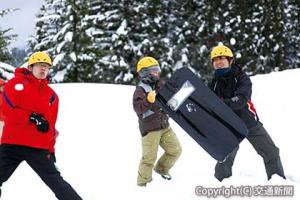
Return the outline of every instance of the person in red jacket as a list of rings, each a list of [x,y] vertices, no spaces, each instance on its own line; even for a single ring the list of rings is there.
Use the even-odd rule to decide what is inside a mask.
[[[1,140],[3,126],[4,124],[4,116],[2,110],[2,100],[3,102],[2,98],[2,94],[5,83],[5,81],[1,79],[0,80],[0,138]]]
[[[57,134],[55,127],[58,111],[59,100],[57,95],[48,85],[48,80],[47,76],[52,65],[52,61],[48,54],[41,52],[36,52],[29,57],[28,64],[28,68],[17,68],[15,71],[15,77],[6,83],[4,89],[2,97],[3,99],[3,104],[2,106],[5,120],[0,148],[0,187],[7,181],[14,171],[22,161],[26,161],[29,165],[41,178],[54,193],[59,200],[80,200],[82,199],[71,186],[61,177],[60,173],[55,166],[54,145]]]

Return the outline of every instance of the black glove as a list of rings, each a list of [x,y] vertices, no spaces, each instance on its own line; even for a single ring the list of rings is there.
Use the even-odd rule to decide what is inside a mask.
[[[29,121],[33,123],[35,123],[36,126],[38,130],[39,131],[43,133],[44,133],[48,132],[49,128],[49,124],[47,120],[41,115],[36,113],[31,113],[30,118],[29,116]]]
[[[224,99],[223,102],[229,106],[233,103],[235,103],[239,101],[241,99],[237,96],[235,96],[233,97],[228,99]]]

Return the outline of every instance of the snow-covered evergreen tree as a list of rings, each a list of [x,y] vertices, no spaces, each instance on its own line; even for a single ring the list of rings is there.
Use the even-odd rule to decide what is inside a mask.
[[[61,17],[64,12],[64,0],[46,0],[44,6],[43,4],[37,16],[35,30],[35,35],[31,37],[31,39],[29,42],[29,47],[30,54],[36,51],[46,51],[50,54],[54,54],[55,52],[55,46],[57,45],[55,40],[55,36],[60,29],[61,26],[63,22],[63,18]]]
[[[284,31],[285,41],[284,39],[285,46],[284,50],[285,50],[286,68],[299,68],[300,66],[300,54],[299,52],[300,46],[300,2],[297,0],[285,0],[284,3],[285,6],[284,11],[285,14],[284,19],[284,27],[285,27]]]
[[[139,59],[144,56],[152,56],[156,58],[159,62],[161,66],[162,70],[162,75],[165,76],[169,75],[172,71],[172,65],[173,63],[171,55],[172,45],[169,36],[170,31],[169,26],[170,18],[170,5],[169,1],[165,0],[161,1],[154,0],[150,1],[133,1],[131,7],[129,3],[123,5],[126,7],[130,8],[124,17],[127,19],[128,29],[128,34],[127,32],[128,39],[126,45],[122,47],[124,50],[119,49],[119,54],[127,48],[127,54],[125,58],[127,62],[131,67],[135,71],[136,64]],[[132,58],[132,52],[134,56]]]
[[[160,61],[161,65],[165,70],[168,66],[167,61],[168,42],[167,35],[168,26],[166,22],[167,17],[165,11],[167,8],[167,1],[124,1],[103,1],[98,3],[93,11],[95,14],[95,29],[96,34],[94,34],[96,45],[102,49],[104,54],[99,60],[99,67],[97,75],[105,82],[118,83],[129,83],[133,81],[133,75],[135,71],[135,66],[137,62],[141,57],[146,55],[155,57]]]
[[[9,62],[11,61],[11,57],[10,52],[8,47],[9,45],[16,36],[17,35],[9,35],[8,33],[11,29],[2,30],[0,26],[0,78],[4,80],[8,80],[9,79],[13,76],[15,68],[5,63],[5,62]],[[18,9],[7,9],[5,10],[0,11],[0,17],[2,17],[7,14],[16,10]]]
[[[5,31],[0,30],[0,61],[6,62],[10,60],[10,56],[8,48],[8,44],[9,46],[11,39],[10,41],[10,36],[6,33],[10,30],[3,30]]]
[[[33,52],[40,51],[46,51],[52,57],[54,68],[56,72],[60,70],[61,66],[57,64],[56,58],[58,45],[57,40],[57,34],[61,29],[63,22],[65,19],[63,15],[65,12],[65,0],[45,0],[45,4],[41,7],[39,12],[37,15],[35,30],[35,35],[30,38],[28,46],[29,46],[28,50],[28,54],[27,59]],[[62,78],[63,81],[63,75]],[[53,73],[56,74],[58,73]]]
[[[97,82],[131,84],[135,82],[134,76],[136,63],[143,56],[152,56],[158,59],[163,69],[163,76],[170,76],[172,72],[184,66],[191,67],[206,81],[212,74],[210,55],[211,48],[221,42],[230,47],[233,51],[237,62],[250,74],[262,73],[289,68],[299,67],[300,60],[298,51],[299,47],[299,3],[295,0],[265,0],[261,1],[231,0],[214,1],[200,0],[196,1],[162,0],[141,1],[131,0],[91,0],[87,1],[79,0],[46,0],[45,5],[41,8],[36,25],[36,35],[31,42],[31,51],[44,50],[49,52],[53,59],[54,66],[53,71],[53,80],[60,82]]]
[[[2,29],[0,26],[0,62],[8,62],[10,59],[10,53],[8,47],[9,45],[12,41],[17,35],[8,34],[8,33],[11,29],[11,28],[3,30]],[[0,17],[4,17],[3,16],[8,14],[18,9],[7,9],[5,10],[0,10]]]
[[[204,14],[205,13],[209,13],[209,7],[206,3],[202,0],[200,1],[188,1],[184,2],[180,1],[173,1],[170,4],[170,12],[171,20],[173,20],[169,22],[169,34],[171,39],[172,49],[172,59],[174,63],[174,68],[175,70],[184,66],[194,68],[197,73],[204,79],[207,75],[211,74],[211,67],[210,69],[208,54],[209,56],[209,46],[207,43],[209,36],[211,35],[210,30],[209,22]]]
[[[257,5],[257,12],[260,11],[257,15],[257,21],[255,25],[255,29],[253,29],[252,33],[254,32],[256,33],[252,35],[252,39],[255,51],[254,56],[250,51],[248,52],[251,57],[254,61],[248,69],[252,74],[261,73],[268,73],[275,70],[282,70],[286,68],[286,64],[284,58],[284,50],[285,46],[284,41],[283,6],[281,0],[266,0],[264,1],[260,1]]]
[[[110,83],[114,82],[112,71],[115,66],[120,66],[122,65],[116,61],[118,60],[113,60],[114,53],[112,50],[112,37],[113,33],[117,30],[117,23],[123,18],[119,12],[119,5],[117,1],[99,1],[95,0],[90,2],[89,9],[89,14],[86,18],[86,23],[91,25],[86,29],[86,33],[92,38],[92,48],[96,55],[96,61],[94,67],[95,70],[93,75],[95,79],[99,82],[103,82]]]
[[[94,64],[96,60],[96,55],[91,47],[92,43],[91,39],[88,35],[85,30],[88,29],[88,25],[85,20],[88,14],[88,2],[79,0],[47,0],[46,5],[42,7],[38,17],[36,28],[37,36],[33,42],[33,50],[36,51],[46,50],[52,57],[53,61],[53,70],[52,72],[53,76],[52,80],[58,82],[64,81],[65,82],[89,82],[93,81],[94,71]]]
[[[205,24],[200,36],[203,40],[203,49],[211,50],[211,48],[221,42],[230,47],[234,53],[236,61],[250,74],[265,73],[275,70],[279,70],[283,69],[285,65],[284,60],[284,46],[283,42],[284,38],[282,18],[283,20],[283,6],[280,0],[276,1],[265,0],[265,1],[224,0],[220,2],[210,1],[205,3],[205,11],[199,16]],[[209,65],[209,61],[204,59],[204,63]]]
[[[16,68],[8,64],[1,62],[0,63],[0,79],[4,80],[8,80],[12,78],[14,74],[15,69]]]
[[[11,49],[11,60],[10,64],[17,67],[22,66],[26,61],[27,52],[26,51],[24,48],[19,48],[15,47]]]

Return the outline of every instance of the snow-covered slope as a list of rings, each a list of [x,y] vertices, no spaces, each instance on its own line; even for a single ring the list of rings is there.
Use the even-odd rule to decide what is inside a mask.
[[[164,199],[181,200],[186,199],[191,200],[200,198],[195,194],[195,186],[222,188],[237,187],[251,188],[253,193],[261,188],[258,186],[277,185],[289,185],[294,187],[295,199],[299,198],[300,175],[298,171],[300,167],[298,152],[299,152],[299,118],[300,108],[299,103],[300,95],[298,91],[300,70],[289,70],[282,72],[272,73],[268,75],[261,75],[253,77],[253,100],[261,120],[276,144],[279,148],[287,179],[283,180],[276,176],[267,182],[263,161],[256,153],[248,141],[244,140],[241,144],[233,169],[233,176],[220,183],[213,177],[215,161],[199,146],[177,125],[171,120],[172,126],[179,138],[183,148],[183,153],[171,172],[173,177],[172,181],[165,181],[154,172],[153,176],[154,180],[145,188],[136,187],[137,170],[141,154],[141,137],[138,129],[137,118],[132,108],[132,95],[135,87],[129,86],[98,84],[62,84],[52,85],[60,97],[60,108],[57,126],[60,132],[56,147],[57,165],[63,176],[78,192],[86,200],[116,199],[141,200],[154,200]],[[9,180],[2,187],[2,200],[51,200],[56,199],[52,193],[26,163],[22,163]],[[266,199],[262,197],[255,196],[255,198]]]

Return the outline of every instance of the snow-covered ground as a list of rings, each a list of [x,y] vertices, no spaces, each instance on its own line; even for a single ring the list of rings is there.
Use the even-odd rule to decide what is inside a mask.
[[[52,85],[60,97],[60,108],[57,126],[60,132],[56,147],[57,165],[63,176],[78,192],[86,200],[116,199],[139,200],[158,200],[162,199],[183,200],[201,199],[194,193],[197,186],[218,188],[227,194],[230,188],[241,189],[245,192],[252,190],[252,198],[264,199],[267,197],[254,196],[271,188],[276,192],[284,192],[290,195],[289,190],[294,188],[294,194],[293,199],[299,199],[300,176],[299,172],[300,166],[299,153],[299,118],[300,108],[299,104],[300,94],[297,89],[300,84],[300,70],[296,69],[252,77],[253,83],[253,100],[261,120],[276,144],[280,148],[280,152],[287,179],[286,181],[275,175],[269,182],[266,176],[262,158],[258,155],[247,140],[242,141],[233,169],[233,176],[220,183],[213,177],[215,161],[176,124],[171,120],[171,125],[176,132],[183,147],[183,153],[171,172],[173,179],[169,181],[164,180],[157,174],[153,174],[154,180],[144,188],[136,187],[137,170],[141,154],[141,137],[138,129],[137,118],[132,108],[132,95],[135,87],[129,86],[98,84],[62,84]],[[52,193],[26,163],[22,163],[9,180],[2,187],[2,200],[51,200],[56,199]],[[289,197],[271,197],[270,199],[281,199]],[[198,191],[204,194],[209,191],[205,189]],[[238,199],[235,195],[232,199]]]

